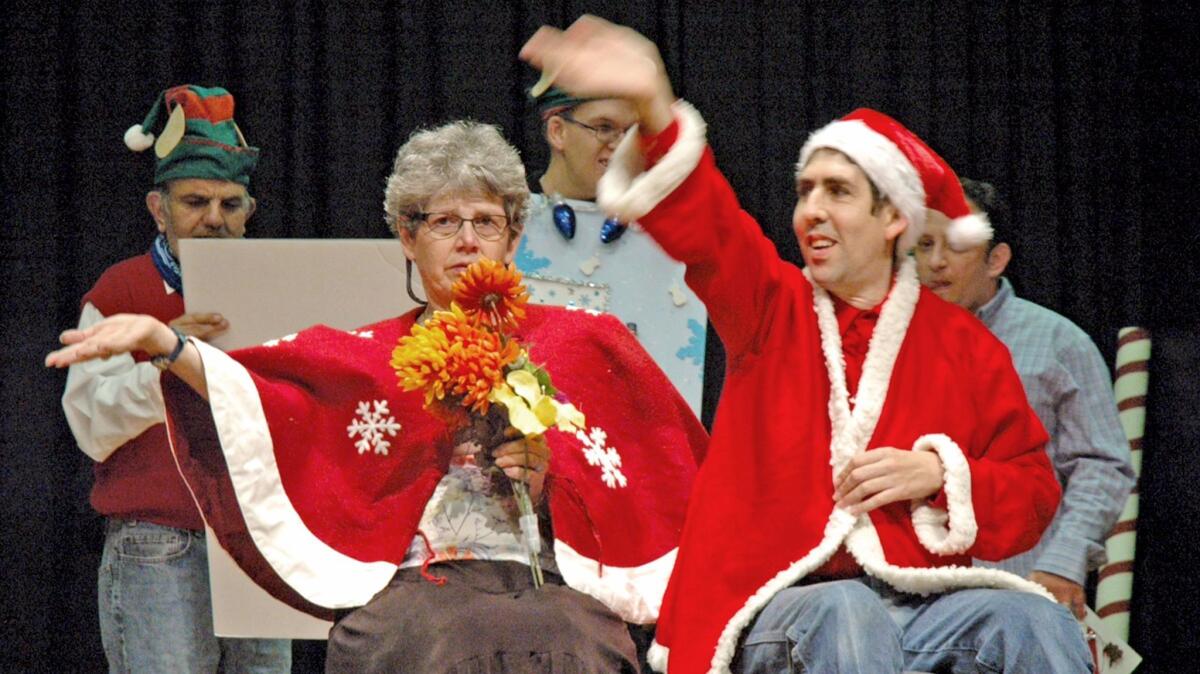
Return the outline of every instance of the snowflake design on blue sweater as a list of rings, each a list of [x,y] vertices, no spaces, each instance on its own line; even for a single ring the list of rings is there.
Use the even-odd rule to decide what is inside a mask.
[[[519,244],[519,247],[514,259],[516,266],[524,273],[535,273],[550,266],[551,262],[550,258],[537,256],[530,247],[528,238],[522,237]]]
[[[691,333],[688,344],[681,348],[676,353],[676,357],[682,360],[690,360],[697,365],[702,365],[705,355],[705,343],[706,339],[705,328],[699,322],[694,319],[689,319],[687,324],[688,328]]]

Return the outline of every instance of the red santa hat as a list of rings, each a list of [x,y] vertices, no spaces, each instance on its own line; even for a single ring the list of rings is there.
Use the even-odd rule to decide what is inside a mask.
[[[917,136],[893,118],[874,110],[861,108],[813,132],[801,150],[797,171],[801,171],[816,150],[826,148],[837,150],[855,162],[875,185],[907,219],[909,224],[898,243],[897,253],[907,253],[916,243],[925,229],[925,208],[935,209],[950,218],[947,236],[950,246],[957,250],[965,250],[989,241],[993,230],[984,215],[971,213],[957,175],[946,162]]]

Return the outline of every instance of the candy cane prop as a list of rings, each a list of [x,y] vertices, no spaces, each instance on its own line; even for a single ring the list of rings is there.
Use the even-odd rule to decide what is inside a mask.
[[[1129,637],[1129,613],[1133,576],[1133,567],[1136,544],[1136,525],[1139,503],[1139,489],[1135,486],[1126,503],[1118,521],[1106,539],[1108,563],[1100,568],[1097,592],[1097,612],[1111,632],[1126,642]],[[1148,368],[1151,349],[1150,335],[1145,329],[1129,327],[1121,329],[1119,333],[1114,390],[1121,424],[1129,442],[1135,474],[1140,478],[1142,459],[1142,446],[1146,414],[1145,407],[1149,376]]]

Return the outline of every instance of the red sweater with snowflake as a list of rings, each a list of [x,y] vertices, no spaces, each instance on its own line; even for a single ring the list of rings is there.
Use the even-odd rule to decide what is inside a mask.
[[[322,609],[361,606],[386,585],[406,555],[428,500],[448,469],[453,443],[445,421],[427,411],[421,391],[402,392],[390,362],[399,337],[409,334],[418,311],[349,332],[319,326],[227,355],[199,342],[207,381],[207,405],[172,375],[163,378],[169,423],[180,467],[223,546],[252,578],[281,600],[320,616]],[[587,433],[546,432],[552,455],[545,491],[553,524],[555,563],[567,584],[599,599],[629,622],[647,623],[655,621],[671,569],[696,466],[706,450],[707,436],[687,404],[625,326],[613,316],[531,305],[516,335],[529,348],[530,358],[546,367],[559,391],[586,415]],[[604,479],[614,469],[625,478],[619,481]]]

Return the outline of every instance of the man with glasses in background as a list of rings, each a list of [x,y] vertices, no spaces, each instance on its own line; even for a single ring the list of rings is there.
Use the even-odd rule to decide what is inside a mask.
[[[179,337],[178,347],[170,354],[147,358],[123,354],[70,366],[62,406],[79,447],[96,462],[91,505],[108,520],[98,582],[99,619],[102,644],[112,672],[288,672],[291,667],[291,641],[217,638],[214,634],[203,518],[176,467],[168,442],[160,375],[179,355],[188,335],[207,339],[227,331],[229,323],[219,314],[184,314],[178,241],[189,238],[241,238],[256,205],[246,188],[260,151],[247,145],[233,119],[234,99],[225,89],[182,85],[163,92],[142,124],[129,128],[124,141],[137,153],[154,146],[157,158],[154,187],[145,199],[159,232],[148,252],[110,266],[83,298],[79,328],[85,329],[117,313],[149,314],[168,324]],[[169,118],[156,143],[152,131],[165,115]]]
[[[529,218],[515,262],[525,274],[533,301],[612,313],[633,331],[695,412],[700,415],[707,311],[683,281],[684,266],[668,257],[637,224],[607,218],[594,202],[597,184],[618,144],[636,121],[637,114],[628,102],[618,99],[584,99],[571,96],[554,87],[535,98],[550,156],[548,166],[532,186]]]

